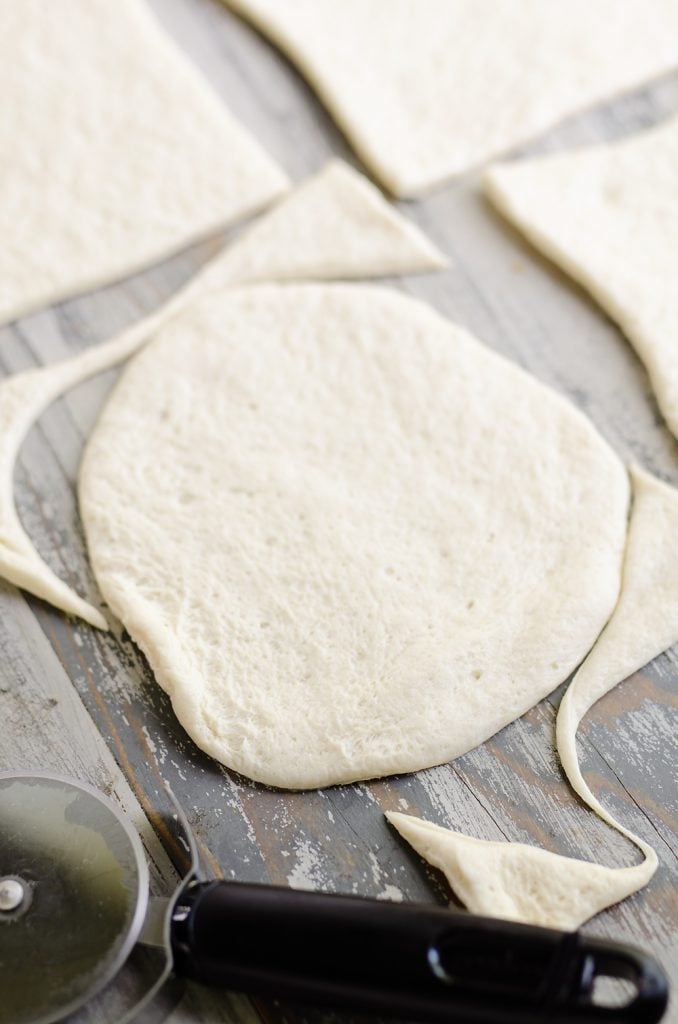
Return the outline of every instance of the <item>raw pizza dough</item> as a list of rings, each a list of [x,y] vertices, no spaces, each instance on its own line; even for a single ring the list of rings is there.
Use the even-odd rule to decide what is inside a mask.
[[[285,200],[258,221],[214,265],[216,273],[230,285],[237,282],[337,279],[409,274],[441,269],[447,265],[447,260],[415,225],[399,213],[366,178],[341,161],[333,159],[322,171],[297,187]]]
[[[417,301],[383,289],[351,285],[257,286],[201,298],[167,324],[127,368],[88,444],[81,469],[79,495],[90,555],[103,596],[146,654],[159,684],[170,694],[178,718],[199,746],[222,762],[256,780],[289,788],[307,788],[414,770],[456,757],[519,716],[566,678],[592,646],[617,600],[626,531],[628,479],[622,464],[585,418],[561,398]]]
[[[650,14],[645,0],[570,0],[552,3],[533,0],[331,0],[226,0],[229,6],[250,20],[288,54],[309,80],[375,177],[395,194],[406,197],[419,194],[505,150],[516,146],[568,115],[678,66],[678,0],[653,0]]]
[[[202,77],[161,30],[142,0],[5,0],[0,5],[0,238],[0,322],[15,318],[28,311],[129,274],[250,213],[275,199],[288,186],[285,175],[233,118]]]
[[[678,116],[628,140],[493,168],[485,177],[486,189],[491,200],[533,243],[587,289],[626,334],[647,368],[661,411],[670,429],[678,438],[678,292],[676,266],[678,251]]]
[[[141,348],[161,325],[199,294],[219,291],[239,283],[258,280],[365,277],[439,269],[446,260],[416,227],[394,210],[368,181],[340,161],[334,161],[286,195],[279,204],[257,221],[158,310],[109,341],[55,365],[32,369],[0,382],[0,576],[71,614],[77,615],[98,628],[108,628],[102,613],[77,595],[49,569],[31,543],[16,514],[12,489],[14,462],[27,431],[50,402],[85,379],[122,362]]]
[[[619,891],[617,872],[596,863],[574,859],[521,843],[480,840],[416,817],[398,812],[388,812],[385,817],[422,858],[443,872],[457,897],[472,913],[564,930],[575,930],[590,917],[635,891],[640,885],[625,886]]]
[[[407,815],[392,813],[386,816],[406,840],[428,861],[443,871],[460,899],[473,912],[556,928],[575,929],[594,914],[639,890],[650,880],[657,867],[657,856],[652,847],[613,818],[591,791],[580,770],[576,748],[576,732],[583,717],[604,694],[678,640],[678,491],[637,469],[632,470],[633,507],[624,562],[622,590],[613,615],[564,696],[557,718],[557,747],[566,776],[578,795],[605,821],[640,848],[643,862],[630,867],[615,869],[553,853],[524,844],[482,841]]]

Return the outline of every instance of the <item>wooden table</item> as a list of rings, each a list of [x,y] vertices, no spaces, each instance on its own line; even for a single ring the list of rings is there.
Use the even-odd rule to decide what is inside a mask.
[[[399,808],[482,838],[532,842],[561,853],[623,866],[637,859],[637,851],[578,803],[563,780],[554,752],[553,726],[560,690],[487,743],[452,764],[400,778],[299,794],[269,791],[227,771],[198,750],[177,723],[167,699],[124,629],[100,633],[1,583],[0,598],[0,770],[36,768],[74,774],[114,793],[141,828],[154,866],[154,885],[161,888],[171,871],[148,823],[164,779],[180,794],[206,859],[227,877],[391,898],[446,902],[452,897],[442,877],[422,863],[387,826],[382,811]],[[422,202],[402,206],[451,258],[445,273],[395,281],[393,285],[422,298],[564,394],[585,411],[619,453],[678,485],[678,448],[661,421],[644,370],[619,331],[578,287],[543,260],[492,212],[479,193],[477,175],[470,175]],[[678,652],[673,649],[603,699],[582,729],[580,748],[584,771],[606,806],[659,852],[660,870],[642,893],[597,917],[585,931],[639,943],[654,951],[678,981],[676,867],[675,713]],[[317,169],[334,153],[356,162],[342,137],[299,76],[276,51],[214,0],[151,0],[159,19],[205,72],[228,105],[297,181]],[[110,373],[75,390],[48,410],[24,444],[16,475],[17,501],[22,519],[47,562],[82,594],[96,596],[76,508],[75,479],[81,448],[115,376]],[[64,357],[105,338],[160,304],[218,250],[224,239],[216,238],[128,281],[38,313],[0,331],[0,370],[6,374]],[[525,151],[534,153],[629,134],[678,109],[678,74],[559,126]],[[177,1022],[317,1020],[322,1016],[238,997],[216,997],[193,986],[171,1019]]]

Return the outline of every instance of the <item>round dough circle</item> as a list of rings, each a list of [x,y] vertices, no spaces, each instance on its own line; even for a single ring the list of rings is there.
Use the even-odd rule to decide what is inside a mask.
[[[288,788],[308,788],[419,769],[457,757],[520,715],[566,678],[587,653],[613,610],[619,587],[628,501],[628,479],[622,464],[586,419],[564,400],[419,302],[386,289],[354,285],[255,286],[198,300],[168,324],[127,368],[88,444],[81,472],[80,501],[91,558],[103,595],[143,650],[183,725],[200,747],[233,769],[259,781]]]

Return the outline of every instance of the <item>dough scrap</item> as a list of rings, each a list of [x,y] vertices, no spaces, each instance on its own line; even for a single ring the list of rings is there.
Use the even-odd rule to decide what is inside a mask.
[[[633,506],[624,561],[622,590],[614,614],[568,689],[560,705],[556,726],[557,749],[567,778],[578,795],[605,821],[635,843],[645,855],[649,880],[656,866],[656,856],[650,847],[615,821],[590,791],[580,772],[576,751],[575,738],[579,723],[592,706],[621,680],[627,678],[678,641],[678,490],[636,467],[631,472],[633,487]]]
[[[288,187],[285,174],[231,115],[198,72],[159,27],[143,0],[25,0],[0,4],[0,91],[3,113],[0,125],[0,323],[134,272],[251,213],[277,198]]]
[[[486,193],[502,214],[515,224],[533,244],[584,286],[627,335],[646,367],[661,410],[671,431],[678,437],[678,293],[674,259],[678,247],[678,116],[628,140],[492,168],[485,177]]]
[[[557,718],[557,748],[566,775],[574,790],[603,820],[633,842],[643,852],[643,861],[635,866],[615,869],[560,855],[520,843],[482,841],[401,813],[386,814],[387,818],[420,855],[444,872],[452,888],[470,911],[554,928],[575,929],[596,913],[638,891],[649,882],[657,867],[657,856],[652,847],[614,819],[594,795],[581,774],[576,749],[576,731],[585,714],[608,691],[678,641],[678,491],[636,468],[631,470],[633,485],[633,508],[624,563],[622,591],[612,617],[565,694]]]
[[[228,283],[293,280],[355,278],[404,274],[441,269],[447,265],[447,260],[415,225],[400,214],[365,177],[340,160],[331,160],[321,172],[301,184],[281,203],[253,225],[237,243],[214,265],[227,276]]]
[[[32,369],[0,382],[0,576],[70,614],[77,615],[98,628],[108,628],[102,613],[79,597],[49,569],[31,543],[16,514],[13,496],[13,472],[18,450],[32,424],[52,401],[85,379],[121,363],[143,346],[161,325],[202,292],[217,291],[252,280],[286,278],[365,277],[434,270],[444,265],[445,259],[413,224],[400,215],[364,177],[336,159],[282,198],[280,202],[252,225],[165,304],[109,341],[90,348],[76,356],[53,365]]]
[[[494,0],[491,4],[470,0],[371,0],[292,0],[226,0],[229,6],[249,20],[287,54],[308,79],[374,176],[397,196],[414,196],[442,184],[449,178],[526,141],[564,117],[676,67],[678,63],[675,40],[678,36],[678,3],[674,0],[654,0],[651,18],[644,0],[595,0],[574,0],[554,4],[536,0]]]
[[[372,285],[256,286],[202,298],[164,326],[125,371],[88,444],[81,467],[79,497],[91,561],[104,598],[148,657],[158,683],[170,694],[177,717],[200,747],[234,769],[267,784],[302,789],[409,771],[452,759],[480,743],[551,691],[583,659],[609,617],[617,599],[626,531],[628,480],[624,467],[586,419],[567,402],[418,301]]]
[[[565,930],[575,930],[591,916],[635,891],[635,884],[625,886],[619,872],[594,863],[563,856],[521,843],[480,840],[400,812],[387,812],[386,818],[423,859],[444,873],[452,889],[469,911],[483,915]]]

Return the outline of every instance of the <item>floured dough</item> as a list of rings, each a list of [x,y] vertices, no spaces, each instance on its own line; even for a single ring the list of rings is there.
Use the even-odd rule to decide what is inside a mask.
[[[28,311],[131,273],[250,213],[277,197],[287,186],[285,175],[232,117],[202,77],[162,32],[142,0],[25,0],[10,2],[0,4],[0,239],[0,322],[15,318]]]
[[[413,224],[397,213],[363,177],[337,160],[287,194],[280,203],[256,222],[158,310],[110,340],[58,364],[27,371],[0,382],[0,576],[100,628],[107,628],[102,614],[65,585],[42,560],[19,522],[14,506],[12,484],[14,463],[22,440],[37,417],[55,398],[89,377],[122,362],[144,345],[157,329],[197,295],[253,280],[285,278],[365,277],[436,269],[444,265],[444,258]]]
[[[185,728],[205,751],[251,778],[283,787],[305,788],[406,771],[449,760],[476,745],[549,693],[581,661],[607,620],[617,599],[626,529],[628,482],[623,466],[584,417],[565,401],[420,303],[384,289],[352,285],[258,286],[201,298],[167,324],[127,368],[87,446],[80,475],[80,502],[92,564],[104,597],[146,654]]]
[[[540,0],[425,0],[287,0],[225,0],[279,45],[303,71],[375,177],[398,196],[414,196],[528,139],[565,116],[677,66],[678,4],[675,0],[653,0],[651,17],[645,0],[570,0],[548,4]]]
[[[594,914],[644,887],[657,869],[657,855],[649,845],[614,819],[593,794],[581,773],[576,752],[576,732],[583,717],[606,692],[678,640],[678,492],[636,468],[632,472],[634,500],[624,564],[622,591],[611,619],[565,694],[557,718],[557,747],[567,778],[580,797],[604,820],[638,846],[643,854],[643,862],[631,867],[616,869],[558,855],[525,844],[481,841],[411,816],[395,813],[386,815],[399,832],[426,860],[443,871],[460,899],[474,912],[557,928],[575,929]]]
[[[632,139],[493,168],[485,177],[487,193],[501,212],[518,226],[532,242],[586,288],[624,331],[647,368],[660,408],[670,428],[678,438],[678,292],[675,259],[678,249],[678,116]]]

